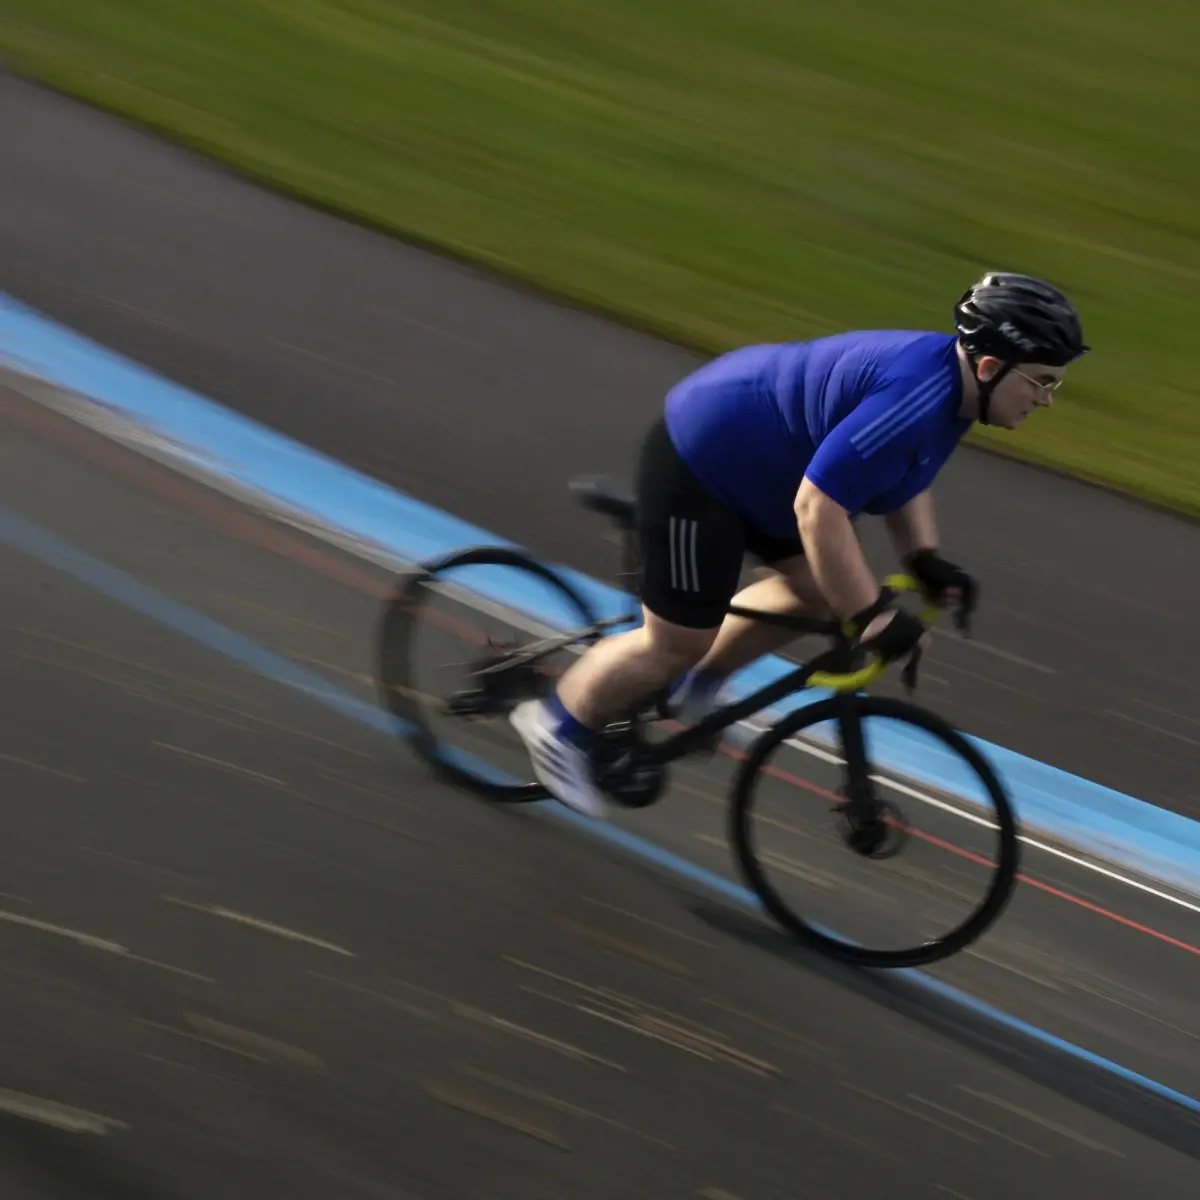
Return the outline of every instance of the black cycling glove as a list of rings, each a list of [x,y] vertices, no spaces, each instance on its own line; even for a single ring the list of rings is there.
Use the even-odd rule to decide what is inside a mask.
[[[958,589],[962,596],[955,613],[956,626],[964,633],[968,630],[970,618],[977,606],[979,589],[977,580],[960,567],[942,558],[936,550],[926,549],[909,555],[905,561],[906,567],[919,584],[926,599],[940,604],[949,589]]]
[[[917,617],[903,609],[891,610],[886,606],[881,608],[875,604],[852,620],[853,627],[860,632],[876,617],[890,610],[893,614],[892,618],[881,631],[870,638],[860,641],[861,646],[877,654],[887,663],[911,655],[918,647],[921,639],[927,631],[926,625]]]
[[[871,649],[889,661],[903,656],[914,648],[926,630],[925,624],[918,618],[902,609],[893,607],[897,596],[891,589],[885,586],[880,591],[875,601],[850,619],[848,624],[850,635],[861,639],[863,632],[875,618],[889,612],[893,614],[892,618],[883,629],[869,639],[860,641],[860,645]]]

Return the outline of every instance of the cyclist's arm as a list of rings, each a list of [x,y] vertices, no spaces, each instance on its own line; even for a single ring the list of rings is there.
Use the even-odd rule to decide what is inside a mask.
[[[805,555],[820,590],[836,616],[845,621],[874,603],[880,589],[863,554],[848,511],[807,477],[802,482],[795,501],[795,510],[799,531],[805,547]]]
[[[939,542],[932,490],[926,489],[900,508],[884,516],[884,521],[897,556],[903,561],[907,556],[920,550],[937,550]]]
[[[917,455],[928,419],[938,398],[936,388],[907,379],[890,381],[866,399],[828,434],[811,460],[794,502],[799,531],[818,586],[839,618],[846,619],[864,610],[874,602],[880,589],[862,552],[852,526],[851,515],[863,511],[873,499],[900,487]],[[918,519],[933,512],[917,504],[914,514]]]

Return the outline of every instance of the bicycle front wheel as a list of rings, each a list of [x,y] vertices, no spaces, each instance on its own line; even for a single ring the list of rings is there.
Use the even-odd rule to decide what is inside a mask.
[[[1006,791],[987,760],[958,730],[932,713],[901,699],[858,696],[820,701],[791,713],[756,741],[735,782],[730,837],[741,873],[770,915],[801,943],[839,961],[874,968],[912,967],[945,959],[976,941],[1002,914],[1017,879],[1019,848],[1017,822]]]

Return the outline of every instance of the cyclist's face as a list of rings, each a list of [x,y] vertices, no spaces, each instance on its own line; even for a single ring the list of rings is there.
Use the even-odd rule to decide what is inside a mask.
[[[1060,385],[1065,368],[1023,362],[1012,368],[1003,378],[992,393],[988,414],[989,424],[1010,430],[1018,428],[1035,409],[1047,407],[1052,403],[1054,390]],[[999,360],[983,360],[980,373],[986,379],[1000,368]],[[985,373],[985,363],[990,369]]]

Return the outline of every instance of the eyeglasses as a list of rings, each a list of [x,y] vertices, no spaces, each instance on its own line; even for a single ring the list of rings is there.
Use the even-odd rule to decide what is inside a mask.
[[[1013,367],[1013,372],[1028,382],[1040,391],[1049,394],[1056,392],[1061,386],[1063,382],[1062,378],[1055,379],[1045,382],[1035,379],[1021,371],[1019,368]]]

